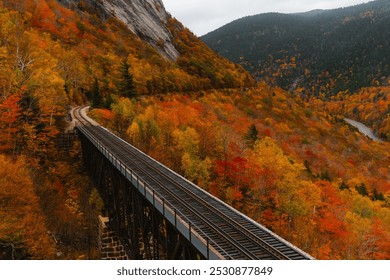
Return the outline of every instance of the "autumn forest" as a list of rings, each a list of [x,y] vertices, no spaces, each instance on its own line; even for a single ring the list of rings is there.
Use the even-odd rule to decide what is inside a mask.
[[[165,24],[180,55],[175,61],[169,60],[115,17],[108,17],[91,5],[89,1],[19,0],[14,1],[0,0],[0,259],[7,258],[22,259],[96,259],[96,218],[102,207],[102,200],[83,167],[80,144],[76,141],[70,150],[62,150],[57,141],[68,126],[70,108],[86,104],[91,106],[89,116],[130,143],[318,259],[390,259],[390,143],[390,120],[389,116],[390,90],[386,80],[352,90],[341,89],[330,96],[323,94],[299,94],[311,90],[315,91],[322,86],[290,90],[269,81],[269,77],[254,77],[242,67],[217,54],[172,16]],[[347,117],[363,122],[385,141],[375,143],[343,120]]]

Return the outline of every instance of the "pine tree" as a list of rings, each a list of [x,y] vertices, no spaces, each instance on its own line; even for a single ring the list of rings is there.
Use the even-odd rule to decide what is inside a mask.
[[[125,59],[122,63],[121,66],[121,79],[119,85],[119,90],[121,95],[125,97],[127,97],[131,99],[136,97],[137,94],[135,88],[134,83],[133,76],[134,75],[130,74],[129,69],[130,67]]]
[[[349,190],[349,186],[343,181],[339,187],[340,190]]]
[[[114,102],[114,100],[111,94],[108,94],[105,101],[104,106],[107,109],[111,109],[111,106]]]
[[[368,196],[369,194],[366,186],[363,182],[361,185],[355,187],[356,191],[361,195],[364,196]]]
[[[99,85],[98,80],[95,76],[94,87],[93,85],[92,96],[92,107],[96,108],[100,108],[102,106],[103,100],[102,96],[100,92],[100,88]]]
[[[251,148],[252,150],[257,140],[259,140],[258,135],[259,132],[258,131],[255,124],[252,124],[248,129],[247,133],[245,134],[244,139],[246,143],[247,147]]]
[[[371,199],[374,201],[378,200],[383,201],[385,201],[385,197],[384,197],[383,193],[379,193],[377,189],[375,187],[373,190]]]

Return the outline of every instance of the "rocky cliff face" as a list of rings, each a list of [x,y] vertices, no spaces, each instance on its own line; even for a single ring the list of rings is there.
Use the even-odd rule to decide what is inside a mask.
[[[174,61],[179,55],[178,51],[175,48],[172,43],[172,35],[165,25],[169,17],[161,0],[103,0],[102,5],[108,13],[116,17],[123,22],[135,33],[147,41],[158,50],[166,57]]]
[[[141,38],[146,41],[159,51],[166,59],[175,60],[179,56],[179,52],[175,48],[172,42],[173,38],[172,34],[166,26],[167,21],[170,16],[166,11],[162,1],[160,0],[83,0],[107,16],[114,16],[128,26],[129,29]],[[74,3],[78,4],[79,0],[60,0],[58,1],[67,4]]]

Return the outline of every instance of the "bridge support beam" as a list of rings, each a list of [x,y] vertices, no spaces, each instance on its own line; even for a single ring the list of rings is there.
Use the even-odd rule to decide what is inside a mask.
[[[115,231],[125,250],[129,259],[200,259],[204,258],[188,240],[182,236],[180,232],[175,225],[168,221],[140,191],[140,190],[129,181],[117,167],[113,165],[110,161],[84,134],[80,133],[79,137],[82,145],[82,149],[84,164],[91,177],[95,182],[105,205],[104,214],[108,216],[108,227]]]
[[[100,258],[103,260],[127,260],[128,256],[121,242],[116,235],[115,231],[111,231],[107,224],[108,222],[108,218],[100,216],[98,218],[98,233],[99,235],[98,242],[100,254]]]

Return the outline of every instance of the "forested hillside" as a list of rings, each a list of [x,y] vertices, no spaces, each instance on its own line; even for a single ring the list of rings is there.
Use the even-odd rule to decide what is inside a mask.
[[[354,92],[365,86],[388,85],[390,72],[390,55],[388,51],[390,44],[390,2],[386,0],[379,0],[360,5],[333,10],[327,10],[296,14],[263,14],[242,18],[204,36],[202,38],[211,48],[235,62],[239,63],[259,78],[273,85],[277,85],[288,90],[292,90],[318,96],[322,94],[326,96],[334,95],[341,91]]]
[[[390,227],[388,167],[390,163],[389,143],[375,143],[361,135],[343,121],[325,113],[319,113],[299,98],[285,91],[262,84],[256,88],[245,90],[214,90],[195,94],[191,96],[171,95],[161,98],[145,98],[137,102],[119,98],[110,109],[94,109],[90,115],[150,155],[282,236],[315,257],[321,259],[376,259],[389,258],[389,239]]]

